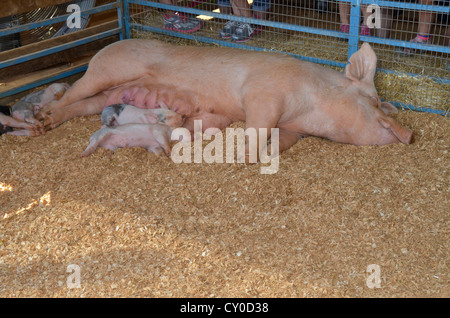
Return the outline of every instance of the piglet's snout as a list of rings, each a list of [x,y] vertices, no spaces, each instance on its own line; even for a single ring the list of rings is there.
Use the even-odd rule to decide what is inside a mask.
[[[177,113],[173,113],[173,114],[167,116],[166,119],[166,124],[173,127],[180,127],[184,124],[185,120],[185,115],[182,115]]]

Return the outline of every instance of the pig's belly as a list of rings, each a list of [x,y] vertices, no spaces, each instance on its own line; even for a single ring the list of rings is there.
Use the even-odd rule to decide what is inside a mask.
[[[103,91],[103,94],[107,96],[107,98],[104,106],[106,107],[114,104],[118,104],[123,103],[122,97],[123,91],[126,89],[122,87],[118,87],[118,88],[111,89],[106,91]]]
[[[199,112],[201,113],[194,114],[186,121],[183,127],[189,129],[192,133],[194,130],[194,121],[201,121],[202,132],[209,128],[217,128],[222,130],[234,122],[239,121],[239,119],[231,117],[226,115],[206,112]],[[246,118],[242,119],[243,120]]]
[[[157,141],[152,138],[149,138],[149,136],[143,136],[138,135],[136,136],[131,133],[128,135],[114,135],[109,138],[102,146],[108,149],[113,150],[116,148],[133,147],[142,147],[146,148],[154,146],[158,146]]]

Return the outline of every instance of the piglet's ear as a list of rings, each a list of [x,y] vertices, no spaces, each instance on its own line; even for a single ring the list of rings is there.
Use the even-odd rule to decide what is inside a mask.
[[[381,110],[387,115],[392,113],[396,113],[398,111],[397,108],[390,103],[388,102],[381,102]]]
[[[375,74],[377,58],[373,50],[368,43],[363,43],[360,49],[356,52],[350,57],[349,62],[345,69],[345,73],[346,77],[353,81],[358,82],[369,82],[373,83],[373,78]]]

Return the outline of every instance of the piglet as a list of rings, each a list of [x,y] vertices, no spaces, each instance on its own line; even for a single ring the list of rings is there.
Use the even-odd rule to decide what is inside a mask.
[[[39,130],[43,129],[42,125],[36,118],[35,120],[35,115],[41,110],[43,106],[52,101],[59,100],[63,96],[65,92],[69,87],[69,85],[65,83],[55,83],[42,90],[38,91],[26,96],[26,97],[18,102],[13,106],[11,111],[12,117],[18,120],[31,124],[31,126],[38,127]],[[19,130],[9,133],[15,135],[25,135],[29,136],[33,135],[32,131],[29,128],[24,130]],[[21,128],[20,126],[15,128]]]
[[[10,113],[10,107],[8,106],[0,106],[0,135],[4,134],[5,133],[10,134],[14,134],[14,132],[13,128],[20,128],[25,129],[29,132],[29,136],[34,136],[41,135],[39,134],[41,133],[34,129],[34,126],[30,124],[15,119],[7,115]]]
[[[115,104],[105,108],[102,112],[101,119],[102,123],[102,127],[114,127],[120,125],[133,123],[150,124],[154,124],[159,123],[168,125],[172,127],[179,127],[183,125],[184,121],[184,116],[168,109],[159,108],[153,109],[144,109],[125,104]]]
[[[81,155],[81,157],[86,157],[93,153],[98,146],[103,147],[113,151],[118,148],[131,147],[142,147],[160,156],[164,154],[168,156],[170,155],[170,148],[169,143],[172,130],[170,126],[159,124],[125,124],[112,128],[108,127],[100,129],[91,136],[89,145]]]
[[[10,111],[10,107],[8,106],[0,106],[0,135],[1,135],[7,132],[12,131],[12,127],[11,129],[7,124],[8,119],[10,118],[8,115]]]
[[[9,116],[10,111],[10,107],[8,106],[0,106],[0,135],[4,134],[5,133],[9,133],[13,131],[13,127],[27,129],[32,129],[31,125],[24,122],[19,121]]]

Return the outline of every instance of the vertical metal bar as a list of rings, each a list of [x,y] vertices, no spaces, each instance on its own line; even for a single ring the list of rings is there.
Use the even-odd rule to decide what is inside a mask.
[[[116,0],[117,5],[117,9],[118,25],[119,29],[121,30],[119,34],[119,39],[122,40],[123,40],[124,31],[123,24],[122,7],[121,0]]]
[[[129,4],[128,0],[122,0],[123,2],[123,24],[125,28],[125,38],[128,39],[130,38],[130,19]]]
[[[359,35],[360,17],[361,7],[361,0],[352,0],[351,2],[350,19],[349,41],[348,52],[348,59],[350,59],[351,55],[355,53],[358,49]]]

